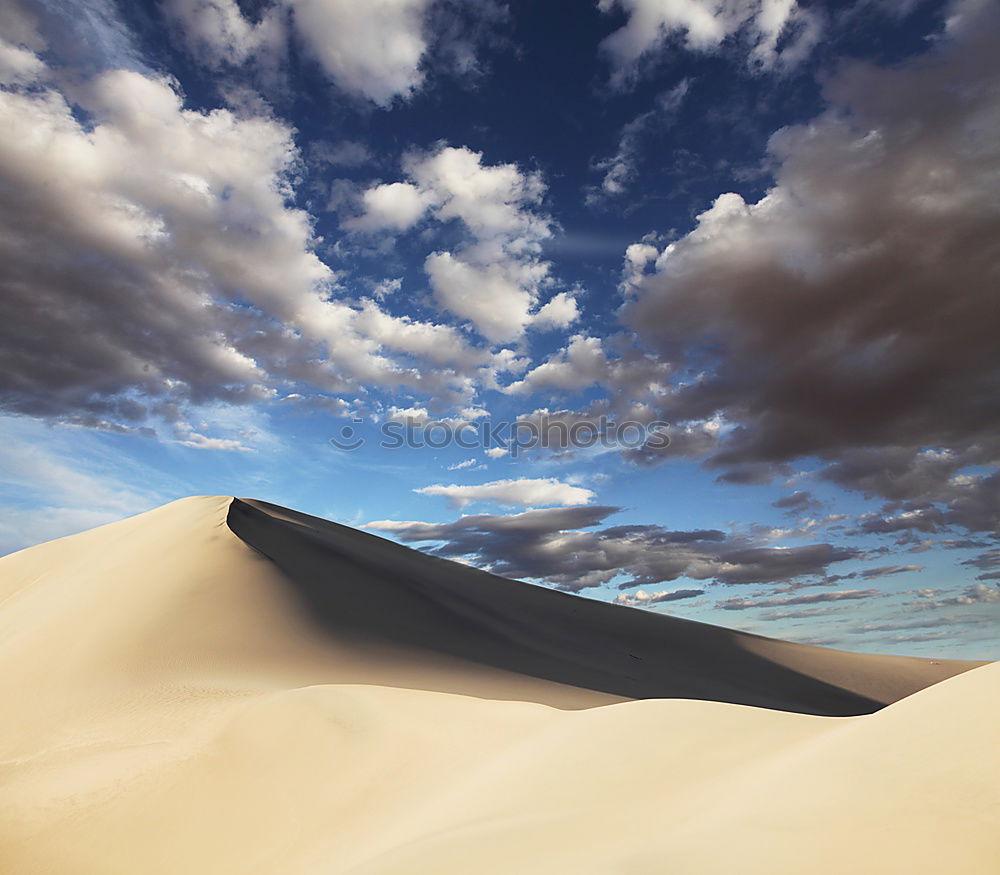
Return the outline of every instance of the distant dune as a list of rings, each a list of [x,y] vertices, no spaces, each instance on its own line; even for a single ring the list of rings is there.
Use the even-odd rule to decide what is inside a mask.
[[[250,875],[373,875],[377,873],[567,873],[990,873],[1000,873],[1000,665],[855,654],[784,642],[566,595],[436,559],[362,532],[257,501],[205,497],[182,500],[140,516],[0,558],[0,873],[32,875]]]

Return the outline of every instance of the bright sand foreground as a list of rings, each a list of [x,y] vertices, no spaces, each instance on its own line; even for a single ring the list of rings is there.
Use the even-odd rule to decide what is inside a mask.
[[[1000,873],[1000,666],[852,654],[782,642],[560,594],[434,559],[361,532],[260,503],[212,497],[186,499],[134,518],[0,559],[0,872],[57,875],[478,873],[990,873]]]

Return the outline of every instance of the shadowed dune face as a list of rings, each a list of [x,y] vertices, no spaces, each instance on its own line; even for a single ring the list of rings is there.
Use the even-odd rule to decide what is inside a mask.
[[[277,567],[313,619],[333,638],[404,646],[460,662],[470,667],[483,666],[629,699],[658,698],[702,699],[828,716],[863,715],[975,664],[853,654],[766,639],[717,627],[595,601],[512,581],[410,549],[370,534],[258,501],[233,499],[227,519],[230,530]]]

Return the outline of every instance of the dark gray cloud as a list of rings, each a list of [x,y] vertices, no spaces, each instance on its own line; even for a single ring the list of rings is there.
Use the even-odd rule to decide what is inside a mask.
[[[813,455],[829,461],[824,476],[843,486],[892,500],[949,501],[946,524],[981,530],[996,522],[989,507],[991,484],[938,497],[946,483],[968,465],[994,466],[1000,457],[1000,345],[996,343],[996,293],[1000,276],[1000,122],[996,109],[1000,60],[994,46],[1000,15],[996,3],[953,3],[946,30],[925,55],[893,68],[848,63],[825,87],[830,108],[808,124],[777,131],[769,145],[776,183],[763,200],[751,205],[734,193],[720,196],[691,233],[670,245],[653,261],[645,254],[645,274],[630,262],[623,319],[674,368],[694,367],[700,378],[677,386],[660,405],[659,417],[673,423],[703,422],[721,414],[731,426],[708,458],[728,482],[762,482],[775,466]],[[655,462],[655,454],[632,454],[637,462]]]
[[[786,477],[792,474],[792,469],[790,465],[783,463],[756,463],[748,463],[731,466],[717,476],[717,482],[739,485],[763,485],[768,484],[777,477]]]
[[[855,527],[849,534],[886,534],[901,533],[905,536],[896,542],[900,544],[910,543],[912,533],[934,534],[956,527],[971,531],[1000,533],[1000,473],[962,475],[934,484],[928,484],[924,499],[886,503],[880,512],[864,514],[855,520]],[[959,544],[970,539],[956,539]]]
[[[866,590],[846,590],[816,593],[804,595],[758,599],[740,598],[736,597],[723,600],[716,603],[716,607],[726,610],[743,610],[753,608],[766,608],[840,601],[866,599],[885,595],[881,591],[874,589]]]
[[[845,574],[830,575],[822,580],[820,584],[826,586],[834,585],[843,581],[855,579],[866,580],[875,580],[898,574],[924,571],[924,566],[913,564],[907,565],[893,565],[879,566]]]
[[[792,515],[798,515],[812,511],[817,510],[822,507],[822,503],[815,499],[809,491],[797,490],[788,495],[784,496],[773,502],[772,506],[782,510],[787,514]]]
[[[942,489],[955,474],[965,467],[985,460],[981,454],[974,452],[958,453],[948,450],[914,452],[911,447],[893,446],[876,448],[855,448],[845,450],[836,461],[826,466],[821,472],[821,477],[844,487],[858,490],[869,496],[876,496],[898,501],[921,499]]]
[[[963,565],[970,566],[983,572],[978,574],[976,579],[982,581],[1000,580],[1000,548],[996,548],[987,550],[978,556],[964,561]]]
[[[773,622],[800,619],[812,619],[818,617],[825,617],[841,613],[848,606],[844,605],[831,604],[813,608],[806,607],[789,610],[774,610],[759,614],[754,619],[758,621]]]
[[[936,543],[944,549],[980,549],[987,548],[992,546],[990,541],[981,539],[963,538],[956,538],[952,539],[944,539]]]
[[[472,514],[444,524],[386,520],[369,523],[368,528],[391,533],[407,543],[443,542],[430,552],[450,558],[466,558],[503,576],[544,580],[569,591],[606,584],[621,573],[631,576],[619,589],[650,585],[684,577],[727,584],[783,582],[825,573],[829,565],[862,556],[861,551],[829,544],[816,544],[786,548],[765,545],[754,535],[728,533],[718,530],[675,531],[652,525],[615,526],[588,532],[580,530],[596,526],[620,509],[603,505],[530,511],[509,515]]]
[[[726,583],[760,583],[791,580],[820,573],[830,564],[857,558],[863,555],[860,550],[828,544],[815,544],[795,547],[755,547],[731,550],[720,557],[729,568],[717,574],[717,579]]]
[[[940,531],[944,528],[945,511],[932,505],[925,505],[901,511],[894,515],[875,513],[865,514],[857,519],[858,526],[851,534],[886,534],[913,531],[932,533]]]
[[[981,614],[962,615],[928,612],[917,616],[880,620],[869,623],[861,623],[848,627],[844,631],[851,634],[868,636],[877,632],[907,632],[911,630],[934,629],[939,631],[932,637],[954,637],[956,627],[989,625],[996,622],[994,618]],[[906,638],[901,640],[920,640]]]
[[[911,572],[922,571],[925,566],[912,565],[898,565],[882,566],[866,569],[858,573],[859,578],[867,580],[880,578],[892,575]]]

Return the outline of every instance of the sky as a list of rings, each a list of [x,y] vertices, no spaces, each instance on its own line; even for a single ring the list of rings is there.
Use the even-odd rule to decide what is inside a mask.
[[[1000,5],[988,0],[808,2],[789,0],[366,0],[2,0],[0,25],[0,553],[14,551],[196,494],[230,494],[273,501],[500,574],[583,596],[798,641],[872,652],[1000,659]]]

